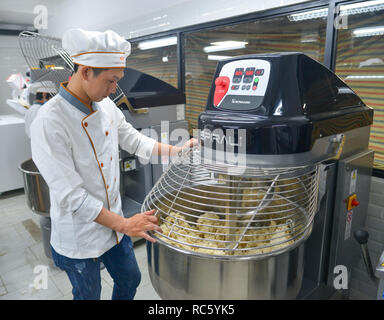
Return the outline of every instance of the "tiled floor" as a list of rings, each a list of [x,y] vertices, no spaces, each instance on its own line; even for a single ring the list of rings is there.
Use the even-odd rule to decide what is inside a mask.
[[[29,210],[25,198],[23,189],[10,192],[5,192],[0,197],[0,300],[66,299],[72,299],[71,286],[66,274],[54,265],[51,259],[47,258],[44,252],[42,237],[40,230],[40,216]],[[135,300],[160,300],[151,284],[147,269],[145,243],[137,243],[134,250],[142,275],[142,280],[138,288]],[[111,300],[113,281],[105,268],[101,271],[102,287],[101,300]],[[43,276],[47,271],[48,275],[48,281],[44,283]]]

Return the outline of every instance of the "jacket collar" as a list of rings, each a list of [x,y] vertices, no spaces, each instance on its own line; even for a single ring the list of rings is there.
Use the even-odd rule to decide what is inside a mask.
[[[67,88],[66,89],[68,82],[62,82],[59,89],[59,94],[72,105],[78,109],[79,110],[88,115],[89,115],[97,110],[97,105],[93,102],[92,101],[92,106],[84,102],[77,96]]]

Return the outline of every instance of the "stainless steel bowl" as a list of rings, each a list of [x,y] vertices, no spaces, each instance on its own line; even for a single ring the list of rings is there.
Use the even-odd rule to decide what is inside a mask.
[[[19,164],[19,169],[23,175],[24,186],[27,202],[28,207],[35,213],[44,216],[50,216],[50,201],[49,190],[48,186],[31,158]]]
[[[176,246],[162,237],[156,232],[150,232],[151,236],[157,239],[156,243],[147,243],[148,270],[152,284],[159,296],[164,299],[178,299],[193,300],[206,299],[221,300],[244,299],[248,300],[265,299],[295,299],[299,293],[302,283],[304,264],[304,248],[305,242],[311,233],[314,221],[310,219],[306,228],[295,239],[294,243],[281,248],[269,253],[253,255],[215,255],[196,252]],[[174,207],[181,204],[184,200],[179,198],[174,201]],[[142,210],[150,210],[144,205]],[[158,204],[155,208],[161,208]]]
[[[305,237],[288,251],[266,257],[232,257],[212,256],[200,254],[194,254],[179,248],[173,247],[160,239],[154,244],[147,241],[147,249],[148,269],[152,284],[159,296],[164,299],[206,300],[219,299],[227,300],[234,299],[254,300],[259,299],[295,299],[299,293],[302,283],[304,264],[304,253]]]
[[[304,267],[304,243],[312,232],[313,220],[317,208],[318,178],[317,166],[286,168],[250,168],[230,167],[216,163],[204,162],[197,152],[175,161],[161,177],[143,202],[142,211],[155,210],[164,233],[150,232],[153,237],[157,239],[157,243],[147,243],[148,268],[152,284],[161,298],[168,299],[194,299],[219,300],[245,299],[249,300],[264,299],[295,299],[301,290]]]

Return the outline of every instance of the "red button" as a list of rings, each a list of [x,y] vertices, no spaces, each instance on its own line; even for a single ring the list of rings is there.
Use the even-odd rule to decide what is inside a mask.
[[[216,86],[214,94],[214,105],[217,107],[227,92],[229,87],[230,81],[229,77],[225,76],[221,76],[221,77],[216,78],[215,83]]]
[[[102,168],[104,166],[102,162],[101,165]]]
[[[252,88],[254,90],[258,89],[256,88],[258,87],[254,85]]]
[[[85,121],[84,126],[87,127],[88,125],[87,121],[86,123]]]
[[[355,207],[359,206],[360,203],[358,203],[360,202],[355,199],[354,198],[351,202],[351,204],[354,208]]]
[[[109,133],[109,132],[107,130],[105,133],[107,137]]]

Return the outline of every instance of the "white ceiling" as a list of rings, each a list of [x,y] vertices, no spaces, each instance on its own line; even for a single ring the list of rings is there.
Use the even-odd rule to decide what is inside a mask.
[[[34,13],[34,8],[38,5],[43,5],[47,8],[48,16],[47,28],[38,29],[41,33],[61,38],[64,32],[70,28],[82,28],[88,30],[100,30],[112,29],[128,39],[196,24],[268,9],[308,1],[310,0],[187,0],[0,0],[0,24],[6,24],[33,25],[38,13]]]
[[[110,17],[111,13],[119,9],[115,4],[121,3],[121,1],[90,0],[86,1],[70,0],[0,0],[0,24],[9,24],[32,25],[37,14],[34,13],[34,8],[38,5],[43,5],[47,7],[48,15],[49,18],[53,17],[62,8],[70,8],[75,16],[85,11],[85,19],[92,19],[92,10],[90,10],[90,5],[94,8],[103,9],[106,17]],[[131,8],[131,10],[125,10],[124,14],[127,20],[133,19],[146,14],[185,2],[189,2],[192,0],[126,0],[122,2],[125,4],[125,8]]]

